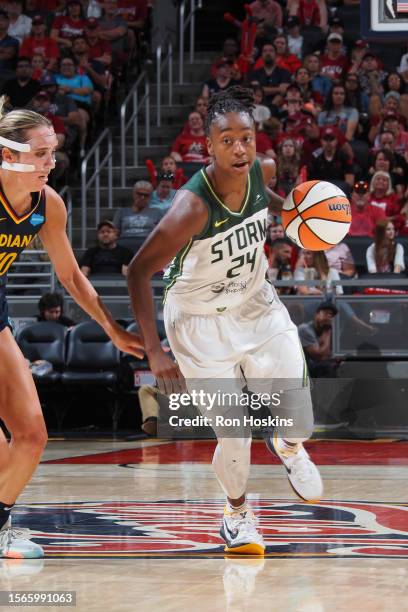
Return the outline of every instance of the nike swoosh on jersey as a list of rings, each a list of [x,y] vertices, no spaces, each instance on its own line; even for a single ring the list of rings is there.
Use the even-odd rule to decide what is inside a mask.
[[[229,220],[228,218],[220,221],[216,221],[214,224],[215,228],[217,228]]]

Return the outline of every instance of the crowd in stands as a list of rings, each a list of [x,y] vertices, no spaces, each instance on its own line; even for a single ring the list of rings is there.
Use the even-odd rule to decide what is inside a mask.
[[[316,287],[302,285],[279,289],[281,293],[322,295],[332,286],[331,282],[354,277],[359,273],[404,273],[406,265],[404,248],[397,237],[408,236],[408,54],[402,49],[397,61],[395,51],[379,55],[368,42],[360,39],[352,20],[359,8],[357,0],[255,0],[246,10],[256,27],[253,47],[244,49],[240,42],[242,22],[229,18],[237,27],[236,37],[225,38],[220,55],[216,58],[180,133],[169,147],[168,154],[157,168],[149,159],[146,163],[146,180],[136,182],[133,191],[133,203],[129,208],[117,210],[113,220],[117,233],[118,244],[135,252],[171,205],[174,194],[194,171],[210,161],[204,129],[208,100],[212,94],[238,84],[253,88],[258,158],[270,157],[276,161],[277,174],[269,186],[284,197],[301,181],[315,179],[331,181],[343,189],[351,201],[352,223],[346,241],[324,253],[301,252],[285,238],[280,217],[270,217],[265,252],[269,262],[269,275],[272,280],[318,280]],[[364,265],[354,262],[353,247],[348,238],[366,238]],[[76,37],[74,45],[77,59],[86,49],[86,37]],[[64,38],[55,25],[50,36],[59,44]],[[78,9],[71,8],[70,19],[79,19]],[[100,49],[99,61],[109,53]],[[341,294],[343,288],[337,284],[336,291]],[[91,98],[95,106],[95,92],[95,86]]]
[[[77,160],[83,158],[94,136],[103,125],[108,110],[115,110],[115,95],[121,83],[127,79],[131,67],[140,65],[140,41],[147,27],[149,6],[146,0],[5,0],[0,2],[0,94],[5,96],[9,108],[29,108],[47,116],[53,123],[59,142],[56,171],[52,173],[50,182],[54,186],[63,185],[72,159],[71,168],[75,169]]]

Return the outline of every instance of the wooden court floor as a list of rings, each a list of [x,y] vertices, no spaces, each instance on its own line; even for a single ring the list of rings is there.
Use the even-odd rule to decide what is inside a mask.
[[[235,611],[276,610],[313,612],[366,610],[370,612],[408,610],[408,442],[384,442],[313,441],[306,447],[321,469],[325,484],[324,500],[311,504],[303,503],[294,496],[282,468],[259,441],[253,443],[249,501],[259,518],[267,549],[265,559],[225,557],[218,532],[223,505],[223,499],[210,464],[214,443],[210,441],[180,441],[151,440],[134,442],[112,441],[51,441],[33,480],[21,497],[14,513],[14,526],[30,527],[34,540],[44,546],[46,558],[40,561],[0,560],[0,591],[76,591],[76,611]]]

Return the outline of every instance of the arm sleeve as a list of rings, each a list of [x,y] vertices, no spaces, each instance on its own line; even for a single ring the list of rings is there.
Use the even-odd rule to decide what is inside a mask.
[[[367,269],[369,273],[376,273],[377,269],[375,259],[375,248],[374,243],[368,247],[366,253]]]

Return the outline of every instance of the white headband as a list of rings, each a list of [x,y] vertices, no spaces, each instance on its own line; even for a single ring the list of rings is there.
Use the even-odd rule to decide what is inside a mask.
[[[22,143],[15,141],[13,141],[2,136],[0,136],[0,144],[14,150],[21,152],[29,152],[31,151],[31,147],[29,143]]]
[[[0,135],[0,144],[14,150],[21,152],[31,152],[31,147],[29,143],[22,143],[8,139]],[[10,163],[3,160],[1,164],[1,167],[6,170],[12,171],[23,172],[34,172],[36,169],[34,165],[21,163]]]

